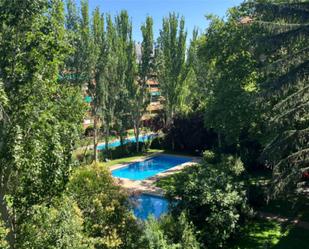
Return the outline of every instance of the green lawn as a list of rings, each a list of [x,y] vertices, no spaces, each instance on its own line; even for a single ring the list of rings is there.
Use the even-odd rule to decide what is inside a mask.
[[[140,157],[149,156],[155,153],[159,153],[163,152],[163,150],[151,149],[150,148],[147,152],[141,153],[137,153],[131,156],[121,158],[112,160],[107,162],[101,162],[100,165],[106,167],[110,167],[114,165],[120,164],[124,164],[129,163],[140,158]]]
[[[286,227],[281,225],[277,222],[273,221],[262,220],[258,219],[250,222],[241,230],[239,238],[228,246],[227,248],[234,249],[298,249],[302,249],[309,248],[309,231],[301,228],[290,226]]]

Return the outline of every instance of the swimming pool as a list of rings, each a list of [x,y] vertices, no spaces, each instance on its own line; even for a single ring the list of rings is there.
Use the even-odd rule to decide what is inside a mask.
[[[130,164],[129,165],[112,171],[112,176],[120,178],[124,178],[134,180],[143,180],[153,176],[159,173],[167,170],[175,166],[188,162],[193,160],[190,158],[181,157],[166,155],[159,155],[150,158],[143,161]]]
[[[135,216],[140,219],[142,220],[146,220],[149,215],[153,215],[155,218],[159,218],[162,214],[167,213],[169,204],[167,200],[165,198],[152,195],[144,194],[142,194],[136,197],[131,197],[131,199],[135,204],[133,211]]]
[[[149,135],[145,135],[139,136],[139,142],[144,142],[148,141],[152,139],[157,135],[153,134],[147,134]],[[113,148],[117,147],[121,145],[120,140],[116,140],[116,141],[109,143],[109,148]],[[130,143],[134,143],[136,142],[135,137],[131,137],[126,139],[125,138],[124,144]],[[97,145],[97,150],[104,150],[106,148],[105,143],[104,143]]]

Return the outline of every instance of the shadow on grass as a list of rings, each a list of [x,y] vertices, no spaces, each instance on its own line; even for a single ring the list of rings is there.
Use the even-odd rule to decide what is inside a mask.
[[[278,243],[280,239],[284,236],[284,234],[281,227],[278,223],[271,221],[258,220],[254,220],[249,223],[241,230],[239,235],[238,233],[238,238],[232,243],[232,247],[227,248],[240,249],[260,249],[271,248]]]
[[[289,229],[286,236],[282,237],[276,245],[271,248],[273,249],[304,249],[309,248],[309,230],[308,230],[301,228],[295,227],[293,227]]]
[[[309,222],[309,200],[308,196],[304,195],[302,196],[288,196],[284,198],[276,200],[271,201],[269,204],[261,208],[261,211],[265,212],[272,213],[293,219],[299,219],[302,221]],[[309,249],[309,244],[308,247]]]
[[[233,249],[305,249],[309,248],[309,230],[297,227],[291,226],[292,225],[286,226],[281,224],[275,221],[270,221],[259,219],[250,222],[243,228],[241,230],[236,239],[231,242],[226,248]]]

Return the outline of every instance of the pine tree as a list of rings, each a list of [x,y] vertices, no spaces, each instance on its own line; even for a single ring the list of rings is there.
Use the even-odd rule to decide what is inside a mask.
[[[252,23],[258,26],[264,35],[257,37],[259,57],[263,66],[263,82],[261,86],[263,94],[262,98],[266,111],[269,127],[271,130],[271,140],[265,149],[262,157],[273,170],[273,175],[274,179],[273,184],[272,194],[275,195],[282,193],[287,190],[300,190],[304,187],[308,186],[308,179],[305,177],[309,170],[309,58],[309,1],[287,1],[267,2],[255,3],[254,8]]]

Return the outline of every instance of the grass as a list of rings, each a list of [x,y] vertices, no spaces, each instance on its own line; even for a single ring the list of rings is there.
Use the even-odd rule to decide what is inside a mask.
[[[289,229],[287,235],[280,239],[280,241],[272,248],[275,249],[304,249],[309,247],[309,239],[308,235],[309,231],[301,228],[292,227],[294,228]]]
[[[303,249],[308,248],[309,242],[309,237],[305,234],[308,234],[308,230],[303,229],[292,226],[287,227],[283,226],[277,222],[264,220],[259,219],[252,221],[242,228],[238,238],[230,244],[228,248],[235,249],[299,249]]]
[[[269,248],[277,244],[284,235],[284,233],[281,229],[280,224],[272,221],[256,220],[257,221],[252,221],[242,228],[238,237],[232,244],[231,247],[233,249],[246,249]]]
[[[100,165],[106,167],[110,167],[119,164],[124,164],[129,163],[140,158],[140,157],[149,156],[155,153],[159,153],[163,152],[163,150],[151,149],[150,148],[147,152],[139,153],[135,153],[135,154],[130,156],[117,159],[112,160],[107,162],[101,162]]]
[[[304,229],[293,226],[285,226],[275,221],[269,221],[260,219],[252,221],[244,227],[241,231],[240,237],[229,246],[229,248],[234,249],[297,249],[301,249],[308,248],[309,242],[309,238],[307,235],[309,231]]]

